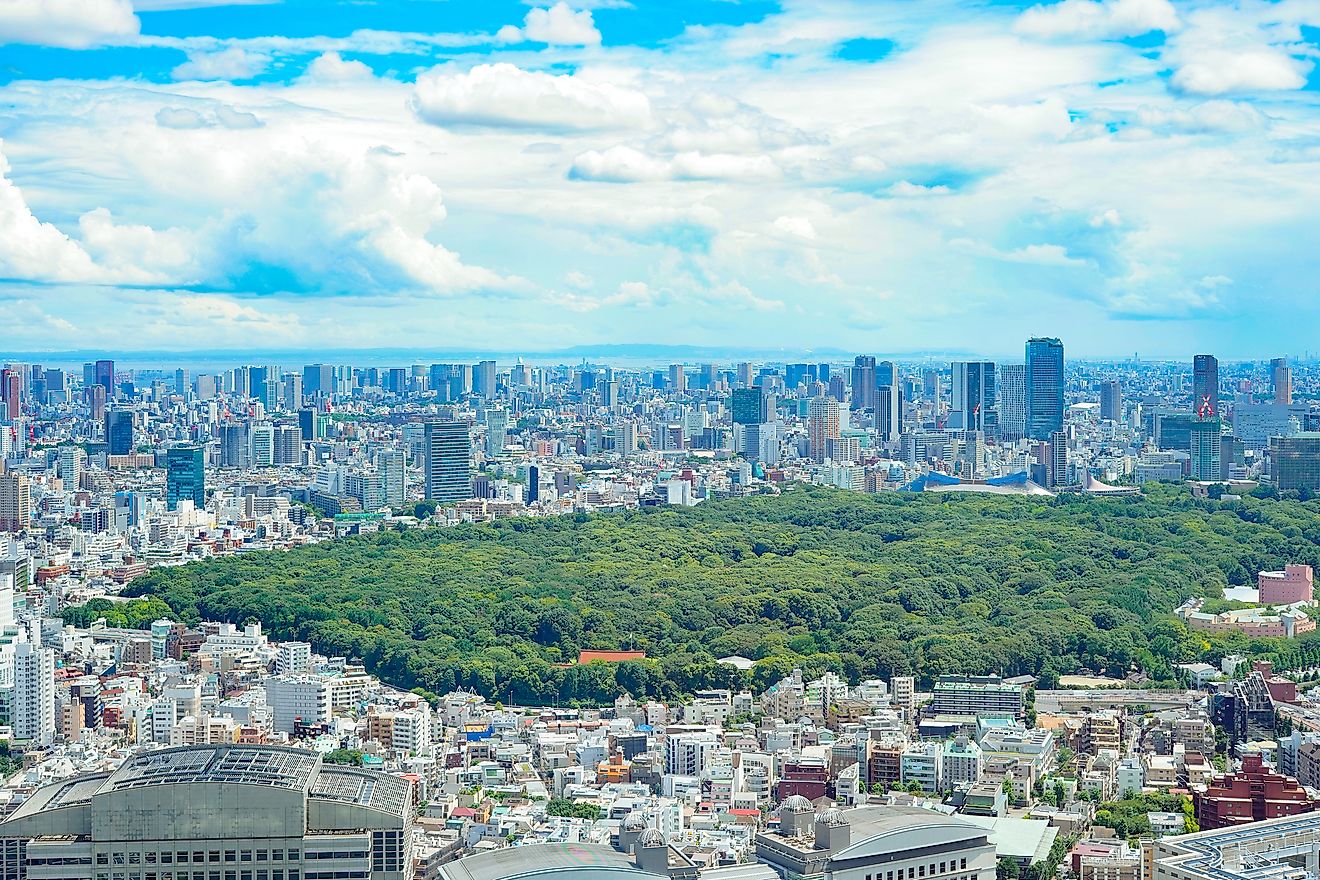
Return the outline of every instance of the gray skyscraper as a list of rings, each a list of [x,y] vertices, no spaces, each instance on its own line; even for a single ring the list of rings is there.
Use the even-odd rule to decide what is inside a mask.
[[[856,357],[850,374],[851,386],[850,409],[855,410],[874,409],[876,404],[876,361],[874,357],[862,355]]]
[[[447,503],[466,500],[472,497],[471,467],[472,445],[469,427],[466,422],[453,421],[447,422],[434,421],[425,423],[425,498],[442,503]]]
[[[997,429],[999,419],[995,363],[989,362],[952,362],[951,400],[949,427],[992,433]]]
[[[876,420],[877,433],[884,442],[896,441],[902,432],[903,422],[903,398],[900,386],[894,384],[881,386],[877,389]]]
[[[496,362],[492,360],[486,360],[478,363],[473,371],[473,381],[474,391],[484,399],[490,400],[495,398],[497,385],[496,380],[497,373],[496,368]]]
[[[1064,411],[1064,351],[1062,342],[1056,338],[1031,338],[1026,345],[1026,395],[1027,435],[1034,439],[1048,440],[1053,432],[1062,430]]]
[[[1213,355],[1201,354],[1193,358],[1193,386],[1192,411],[1207,417],[1220,415],[1219,396],[1219,382],[1218,361]]]
[[[381,450],[376,456],[376,466],[379,474],[385,503],[392,508],[402,507],[407,499],[407,483],[405,451],[400,448]]]
[[[1123,418],[1123,409],[1121,383],[1116,380],[1109,380],[1102,383],[1100,391],[1100,419],[1116,422],[1121,422]]]
[[[1026,366],[1021,364],[999,365],[998,374],[999,435],[1002,440],[1020,440],[1026,435]]]

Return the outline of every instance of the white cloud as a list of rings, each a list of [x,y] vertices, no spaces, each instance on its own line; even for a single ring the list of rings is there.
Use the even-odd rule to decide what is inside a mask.
[[[1228,50],[1212,50],[1200,53],[1192,60],[1180,67],[1173,75],[1172,84],[1177,90],[1198,95],[1221,95],[1231,93],[1301,89],[1306,83],[1306,77],[1313,66],[1312,62],[1299,60],[1275,48],[1263,46],[1240,51]]]
[[[182,130],[204,128],[211,124],[203,115],[193,109],[181,107],[164,107],[157,111],[155,118],[157,124],[163,127]]]
[[[438,125],[471,125],[567,131],[641,127],[649,123],[651,112],[650,102],[643,92],[603,82],[591,82],[572,75],[555,75],[524,70],[509,63],[479,65],[466,72],[453,72],[442,67],[417,77],[413,107],[423,120]]]
[[[1112,39],[1135,36],[1158,30],[1169,32],[1177,30],[1181,24],[1177,12],[1169,0],[1064,0],[1056,4],[1033,6],[1022,13],[1014,27],[1017,31],[1026,35],[1047,38]]]
[[[128,42],[138,35],[140,25],[129,0],[0,0],[0,43],[22,43],[78,49],[111,43]]]
[[[8,159],[0,152],[0,277],[44,282],[59,281],[98,281],[102,274],[82,248],[52,224],[40,221],[32,212],[18,187],[10,181]]]
[[[695,151],[684,152],[668,158],[657,157],[625,145],[617,145],[602,152],[591,150],[576,156],[570,173],[574,179],[621,183],[666,180],[743,180],[772,178],[779,172],[771,157],[700,153]]]
[[[227,105],[222,104],[215,108],[216,122],[224,128],[238,130],[258,128],[264,124],[255,114],[237,109]]]
[[[350,82],[354,80],[371,79],[374,75],[370,67],[361,61],[344,59],[339,52],[332,51],[321,54],[310,63],[304,75],[306,79],[318,82]]]
[[[609,305],[618,305],[639,308],[656,306],[659,297],[658,293],[644,282],[636,281],[625,281],[620,284],[616,292],[610,296],[605,298],[604,302]]]
[[[562,0],[547,8],[535,7],[526,14],[522,29],[510,25],[503,26],[496,34],[496,40],[505,43],[516,43],[525,41],[542,42],[553,45],[576,46],[595,46],[601,44],[602,36],[595,26],[592,13],[589,9],[575,10],[567,3]]]
[[[817,233],[809,218],[794,216],[781,216],[775,219],[773,225],[776,230],[804,239],[812,241],[816,240]]]
[[[270,65],[270,55],[236,46],[232,46],[215,52],[189,52],[189,60],[175,67],[171,74],[175,80],[241,80],[253,78],[265,70]]]
[[[959,238],[948,241],[950,247],[967,254],[989,258],[1009,263],[1029,264],[1042,266],[1076,268],[1091,265],[1089,261],[1072,257],[1065,246],[1051,243],[1035,243],[1008,250],[1001,250],[986,243],[965,238]]]

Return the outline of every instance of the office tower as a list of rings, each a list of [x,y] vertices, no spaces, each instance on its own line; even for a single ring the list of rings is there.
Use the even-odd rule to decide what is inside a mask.
[[[933,403],[939,401],[940,387],[940,376],[938,370],[928,368],[922,370],[922,384],[923,396],[925,400]]]
[[[742,425],[759,424],[770,420],[767,404],[767,396],[761,388],[757,387],[737,388],[731,394],[731,415],[733,423]]]
[[[1067,468],[1068,464],[1067,433],[1061,430],[1051,432],[1047,446],[1047,469],[1049,484],[1052,487],[1068,485],[1068,477]]]
[[[123,455],[132,453],[134,449],[134,415],[131,410],[115,409],[106,411],[105,420],[105,438],[110,455]]]
[[[182,395],[187,395],[190,386],[188,369],[179,368],[174,371],[173,388],[175,394]]]
[[[11,423],[22,414],[22,377],[18,373],[5,370],[0,372],[0,398],[4,399],[7,421]]]
[[[481,397],[486,400],[491,400],[496,397],[497,379],[496,364],[495,360],[483,360],[476,365],[470,380],[473,390]]]
[[[509,416],[507,410],[500,408],[490,408],[485,411],[487,429],[485,441],[485,453],[488,458],[498,457],[503,451],[507,435]]]
[[[1219,374],[1217,357],[1207,354],[1195,355],[1193,362],[1193,385],[1191,409],[1195,412],[1215,416],[1220,415],[1219,394]]]
[[[250,459],[250,467],[257,468],[274,466],[274,430],[272,425],[267,423],[253,425],[249,432]]]
[[[821,363],[816,366],[816,380],[824,384],[828,385],[832,377],[833,373],[830,363]]]
[[[611,380],[600,383],[599,388],[601,405],[607,407],[613,407],[619,404],[619,391],[620,383],[616,380]]]
[[[879,361],[876,366],[876,385],[879,387],[887,385],[894,386],[898,385],[898,374],[896,366],[892,361]]]
[[[105,389],[107,401],[115,398],[115,369],[113,360],[97,360],[94,365],[93,379],[95,384],[101,385]]]
[[[827,388],[827,395],[841,403],[847,401],[846,383],[843,374],[837,373],[829,377]]]
[[[1221,468],[1220,479],[1224,481],[1234,478],[1234,468],[1245,467],[1245,443],[1229,434],[1221,434],[1220,440],[1221,444],[1220,463]]]
[[[407,488],[406,460],[404,450],[400,448],[380,450],[376,456],[376,467],[380,476],[382,492],[385,504],[393,508],[402,507],[408,499]]]
[[[298,410],[298,423],[302,438],[307,441],[311,441],[323,439],[317,435],[318,412],[315,409],[309,408]]]
[[[304,391],[308,396],[319,394],[329,397],[335,393],[334,366],[326,364],[313,364],[304,366],[302,376],[302,383]]]
[[[246,423],[225,423],[220,426],[219,433],[219,443],[220,463],[221,467],[246,468],[251,466],[251,453],[248,427]]]
[[[669,368],[669,388],[676,393],[682,393],[686,392],[687,388],[684,367],[682,364],[671,364]]]
[[[1117,380],[1107,380],[1102,383],[1100,391],[1100,419],[1117,423],[1123,421],[1123,408],[1121,383]]]
[[[0,473],[0,532],[18,532],[28,529],[31,517],[30,487],[27,475],[17,472]]]
[[[519,357],[511,370],[510,379],[510,385],[514,388],[521,389],[530,387],[530,370]]]
[[[798,364],[785,364],[785,386],[790,390],[796,389],[801,384],[808,381],[808,364],[802,363]]]
[[[215,375],[202,374],[198,376],[195,383],[198,399],[204,401],[209,400],[217,396],[217,380]]]
[[[198,510],[205,508],[206,501],[205,482],[205,452],[202,446],[195,445],[170,447],[167,451],[166,457],[167,477],[167,507],[171,510],[177,509],[179,501],[190,500]]]
[[[46,386],[47,394],[52,393],[65,392],[68,388],[68,380],[64,371],[59,369],[47,369],[45,372]]]
[[[283,411],[296,412],[303,404],[302,376],[298,373],[290,373],[285,375],[282,382],[283,390]]]
[[[1190,426],[1189,449],[1191,457],[1190,466],[1190,475],[1193,480],[1208,481],[1219,480],[1221,476],[1222,434],[1220,417],[1210,414],[1209,404],[1206,402],[1201,405],[1206,414],[1197,416]]]
[[[874,410],[876,403],[876,390],[878,386],[876,379],[876,361],[874,356],[856,356],[850,375],[851,387],[850,408],[855,411],[870,409]]]
[[[98,384],[93,384],[84,388],[83,399],[89,411],[89,416],[92,421],[99,422],[105,420],[107,400],[107,393],[104,387]]]
[[[750,387],[753,383],[753,365],[749,362],[739,362],[736,368],[736,379],[738,387]]]
[[[998,408],[995,364],[991,362],[964,362],[954,361],[952,365],[951,400],[949,419],[950,428],[992,433],[998,428]]]
[[[1027,435],[1034,439],[1048,440],[1053,433],[1062,429],[1064,410],[1064,352],[1062,342],[1056,338],[1031,338],[1026,345],[1026,395]]]
[[[283,424],[273,427],[272,450],[272,458],[274,466],[301,466],[303,462],[303,435],[300,425]]]
[[[539,500],[540,474],[540,468],[536,465],[529,465],[527,472],[527,488],[525,498],[527,504],[535,503]]]
[[[47,747],[53,743],[55,734],[55,688],[54,675],[55,665],[54,650],[27,642],[19,642],[14,647],[14,687],[12,701],[13,735],[15,740]]]
[[[622,455],[632,455],[638,451],[637,428],[636,422],[626,421],[618,424],[615,429],[615,451]]]
[[[743,445],[742,453],[745,458],[761,461],[765,466],[774,467],[780,463],[780,425],[774,421],[760,424],[746,425],[743,430]],[[837,412],[839,402],[831,398],[827,398],[835,407]]]
[[[448,503],[465,500],[472,496],[471,466],[472,445],[469,428],[467,422],[450,422],[430,421],[425,424],[425,498],[442,503]]]
[[[903,399],[901,389],[897,384],[880,386],[877,390],[877,403],[875,419],[878,437],[886,443],[896,441],[902,432],[903,422]]]
[[[1285,437],[1277,436],[1269,438],[1270,478],[1278,490],[1297,490],[1301,489],[1320,490],[1320,433],[1307,432]]]
[[[712,363],[708,363],[701,366],[701,375],[702,387],[707,390],[713,390],[719,385],[718,370],[717,365]]]
[[[840,438],[839,404],[831,398],[820,396],[809,401],[808,408],[808,448],[810,457],[817,462],[824,462],[828,454],[828,441]]]
[[[72,445],[64,445],[59,448],[58,456],[59,474],[66,491],[78,491],[81,475],[86,458],[86,454],[81,447]]]
[[[1285,357],[1271,360],[1271,384],[1274,394],[1275,403],[1281,405],[1292,405],[1292,387],[1291,370]]]
[[[409,380],[408,371],[404,368],[389,368],[384,375],[384,390],[389,393],[397,395],[403,395],[407,393]]]

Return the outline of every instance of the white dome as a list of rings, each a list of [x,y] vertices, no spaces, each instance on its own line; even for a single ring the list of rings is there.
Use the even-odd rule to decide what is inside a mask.
[[[644,817],[639,812],[630,812],[625,819],[622,826],[625,831],[643,831],[646,827],[646,822]]]
[[[800,795],[792,795],[781,804],[780,810],[792,812],[809,812],[813,809],[811,803],[804,797]]]
[[[664,834],[656,828],[649,828],[641,834],[636,844],[644,848],[661,847],[666,845],[666,840]]]

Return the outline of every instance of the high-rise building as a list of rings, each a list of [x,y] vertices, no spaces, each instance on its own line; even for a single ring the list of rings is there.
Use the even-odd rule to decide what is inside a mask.
[[[876,403],[877,378],[876,369],[876,360],[873,356],[859,355],[855,359],[850,375],[851,385],[850,408],[855,411],[870,409],[874,410]]]
[[[236,468],[247,468],[251,466],[251,451],[248,424],[243,422],[220,424],[219,431],[219,455],[221,467]]]
[[[115,409],[106,411],[105,418],[105,438],[110,455],[125,455],[133,452],[135,443],[134,430],[134,414],[131,410],[119,409]]]
[[[303,438],[301,426],[296,424],[283,424],[273,427],[273,441],[272,458],[274,466],[301,466],[303,462]]]
[[[1055,487],[1068,485],[1068,448],[1066,432],[1059,430],[1051,433],[1048,444],[1048,477],[1050,486]]]
[[[876,399],[875,422],[878,435],[883,442],[896,441],[902,432],[903,422],[903,408],[904,404],[901,389],[897,384],[879,386],[877,390]]]
[[[999,365],[998,374],[999,435],[1001,439],[1008,441],[1023,439],[1026,435],[1027,425],[1026,386],[1026,367],[1022,364]]]
[[[268,423],[252,425],[249,434],[250,458],[250,466],[254,468],[269,467],[274,467],[274,427]]]
[[[173,385],[174,393],[178,395],[187,395],[190,386],[188,369],[178,368],[174,372],[174,380]]]
[[[459,421],[430,421],[425,424],[425,498],[443,503],[466,500],[472,496],[471,466],[472,444],[468,423]]]
[[[376,456],[376,467],[381,480],[384,503],[392,508],[402,507],[407,500],[407,480],[405,451],[401,448],[380,450]]]
[[[497,383],[497,369],[495,360],[483,360],[477,364],[473,372],[472,379],[473,390],[485,400],[491,400],[496,397]]]
[[[1297,490],[1301,489],[1320,490],[1320,432],[1306,432],[1287,436],[1276,436],[1269,439],[1270,478],[1278,490]]]
[[[1027,435],[1034,439],[1048,440],[1052,434],[1062,429],[1064,412],[1064,347],[1058,338],[1031,338],[1026,345],[1026,389]]]
[[[115,386],[115,368],[113,360],[97,360],[94,365],[94,383],[105,388],[107,400],[113,399],[116,393]]]
[[[991,362],[966,362],[954,361],[952,365],[951,400],[948,427],[952,428],[994,433],[998,425],[998,402],[995,364]]]
[[[540,497],[540,467],[536,465],[529,465],[527,472],[527,488],[525,498],[527,504],[531,504],[537,502]]]
[[[1276,358],[1271,361],[1271,385],[1274,395],[1275,403],[1281,405],[1290,405],[1292,401],[1292,374],[1286,358]]]
[[[55,714],[54,650],[27,642],[20,642],[14,646],[14,688],[12,701],[13,735],[15,740],[45,747],[53,743],[56,729]]]
[[[333,396],[335,389],[334,369],[333,365],[323,364],[304,365],[302,377],[303,390],[309,396],[320,394],[328,397]]]
[[[19,532],[28,529],[31,517],[31,502],[29,481],[26,473],[12,472],[0,473],[0,532]]]
[[[59,474],[66,491],[77,491],[80,484],[81,475],[86,458],[86,454],[81,447],[73,445],[64,445],[59,448]]]
[[[167,476],[167,507],[171,510],[177,509],[179,501],[190,500],[197,509],[203,509],[206,503],[205,480],[205,452],[202,446],[195,445],[171,447],[166,453]]]
[[[1219,393],[1219,378],[1218,361],[1213,355],[1199,354],[1193,358],[1193,377],[1192,410],[1197,413],[1212,416],[1220,416]]]
[[[829,441],[840,438],[839,404],[831,398],[822,396],[811,399],[808,405],[808,448],[810,457],[817,462],[824,462],[828,454]]]
[[[499,456],[503,451],[507,435],[509,420],[508,411],[500,407],[496,407],[485,410],[486,422],[485,453],[488,459]]]
[[[743,425],[759,424],[771,420],[767,404],[767,394],[759,387],[736,388],[731,394],[731,414],[733,423]]]
[[[684,393],[687,389],[684,366],[683,364],[671,364],[669,368],[669,388],[676,393]]]
[[[1190,464],[1190,475],[1193,480],[1206,481],[1218,481],[1221,477],[1222,434],[1220,417],[1206,414],[1197,416],[1191,425],[1189,441],[1191,459]],[[1209,403],[1203,400],[1202,407],[1206,413],[1210,412]]]
[[[1123,421],[1124,416],[1121,383],[1117,380],[1108,380],[1101,383],[1100,394],[1100,419],[1118,423]]]

